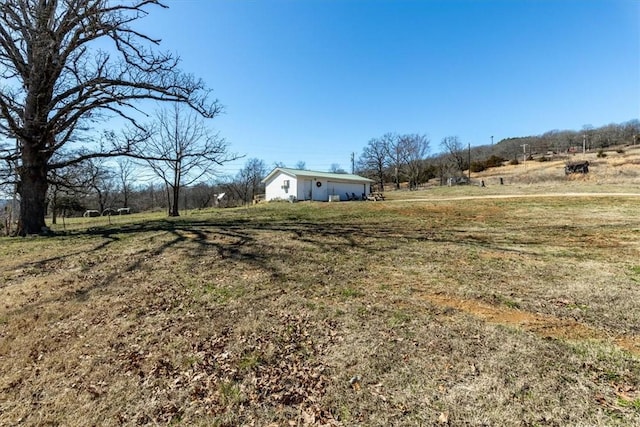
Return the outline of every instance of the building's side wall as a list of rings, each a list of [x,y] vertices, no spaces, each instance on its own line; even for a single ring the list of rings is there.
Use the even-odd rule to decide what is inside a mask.
[[[338,195],[341,200],[348,200],[354,193],[357,198],[361,198],[363,193],[369,194],[371,183],[343,182],[322,178],[317,178],[310,176],[299,176],[296,178],[285,173],[276,173],[265,185],[265,199],[268,201],[280,199],[289,201],[292,196],[297,200],[328,201],[330,195]],[[288,186],[285,184],[288,180]]]
[[[334,182],[330,181],[327,183],[328,195],[339,195],[341,200],[349,200],[353,193],[359,200],[363,193],[368,194],[370,193],[370,183],[352,183]]]
[[[328,201],[327,181],[319,178],[303,177],[298,177],[297,196],[297,200]]]
[[[297,198],[298,187],[296,178],[283,173],[277,173],[270,181],[265,184],[265,199],[268,201],[280,199],[285,200],[289,200],[291,195]],[[286,181],[288,181],[288,186],[286,185]]]
[[[298,199],[301,200],[328,201],[330,195],[339,195],[341,201],[348,200],[352,193],[359,199],[363,193],[370,194],[370,183],[339,182],[321,179],[320,178],[311,180],[311,197],[309,197],[308,191],[302,191]],[[303,187],[302,181],[304,178],[300,177],[301,182],[300,187]],[[318,182],[322,183],[318,188],[317,184]]]
[[[311,200],[313,188],[314,183],[312,178],[305,177],[301,177],[298,179],[297,192],[297,199],[300,201]]]
[[[330,195],[339,195],[341,200],[348,200],[348,197],[355,193],[357,198],[361,198],[362,193],[370,194],[370,183],[339,182],[320,178],[299,177],[298,196],[298,200],[328,201]]]

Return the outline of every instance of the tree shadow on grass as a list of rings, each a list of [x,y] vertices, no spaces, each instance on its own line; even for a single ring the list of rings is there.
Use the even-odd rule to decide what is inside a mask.
[[[285,281],[288,274],[281,267],[291,262],[291,253],[285,250],[274,250],[278,240],[287,239],[313,247],[315,252],[334,254],[338,257],[342,254],[359,251],[364,259],[371,263],[384,256],[386,251],[395,250],[406,244],[421,243],[449,244],[498,251],[526,254],[525,249],[513,247],[512,244],[535,245],[535,240],[514,242],[498,232],[494,234],[485,231],[484,234],[472,233],[462,228],[430,228],[424,225],[407,226],[401,222],[345,222],[320,220],[316,222],[294,218],[280,218],[276,220],[237,218],[198,219],[182,217],[149,221],[127,224],[107,225],[86,230],[62,233],[63,236],[97,236],[101,240],[92,248],[27,263],[22,267],[38,267],[46,270],[46,265],[64,258],[85,254],[98,253],[128,239],[146,239],[150,242],[158,236],[164,241],[148,249],[141,249],[127,260],[127,264],[84,286],[68,293],[63,298],[86,301],[94,290],[107,287],[119,279],[120,275],[138,270],[151,258],[160,256],[173,249],[186,250],[191,258],[209,257],[215,254],[218,259],[236,262],[267,273],[276,280]],[[536,235],[536,230],[528,227],[520,230],[509,229],[520,235]],[[58,299],[59,297],[34,301],[33,306],[39,306]],[[538,230],[549,235],[549,228]]]

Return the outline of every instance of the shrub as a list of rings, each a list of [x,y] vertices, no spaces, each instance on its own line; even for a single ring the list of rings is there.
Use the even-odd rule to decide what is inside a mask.
[[[483,161],[481,160],[472,162],[470,168],[471,166],[471,172],[481,172],[487,169],[495,167],[501,167],[505,159],[495,155],[493,155]]]
[[[537,159],[538,162],[545,162],[550,161],[550,158],[549,158],[545,156],[542,156]]]
[[[604,158],[608,155],[602,150],[604,149],[599,149],[597,153],[597,158]]]
[[[476,172],[481,172],[487,169],[486,163],[482,161],[474,161],[473,163],[472,161],[470,168],[471,172],[478,173]]]
[[[484,163],[486,168],[498,167],[502,166],[502,165],[505,160],[505,159],[499,156],[493,155],[486,159]]]
[[[519,160],[518,162],[517,158],[515,158],[509,162],[509,165],[517,165],[519,164]]]
[[[617,148],[616,153],[620,154],[624,154],[626,152],[622,149],[618,149]]]

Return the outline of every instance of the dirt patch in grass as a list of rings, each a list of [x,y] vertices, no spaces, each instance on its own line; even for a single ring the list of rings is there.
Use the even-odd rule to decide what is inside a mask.
[[[554,338],[566,340],[594,340],[611,342],[640,357],[640,337],[634,336],[613,336],[570,319],[565,319],[487,304],[480,301],[466,300],[455,296],[443,294],[422,295],[425,300],[440,306],[453,308],[470,314],[490,323],[516,327],[546,338]]]

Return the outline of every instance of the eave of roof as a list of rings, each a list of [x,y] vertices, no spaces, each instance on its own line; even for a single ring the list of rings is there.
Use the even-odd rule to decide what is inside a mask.
[[[327,179],[329,180],[365,183],[371,183],[375,181],[358,175],[350,174],[345,174],[335,173],[316,171],[296,169],[286,168],[276,168],[261,181],[265,183],[279,172],[281,172],[294,177],[306,177]]]

